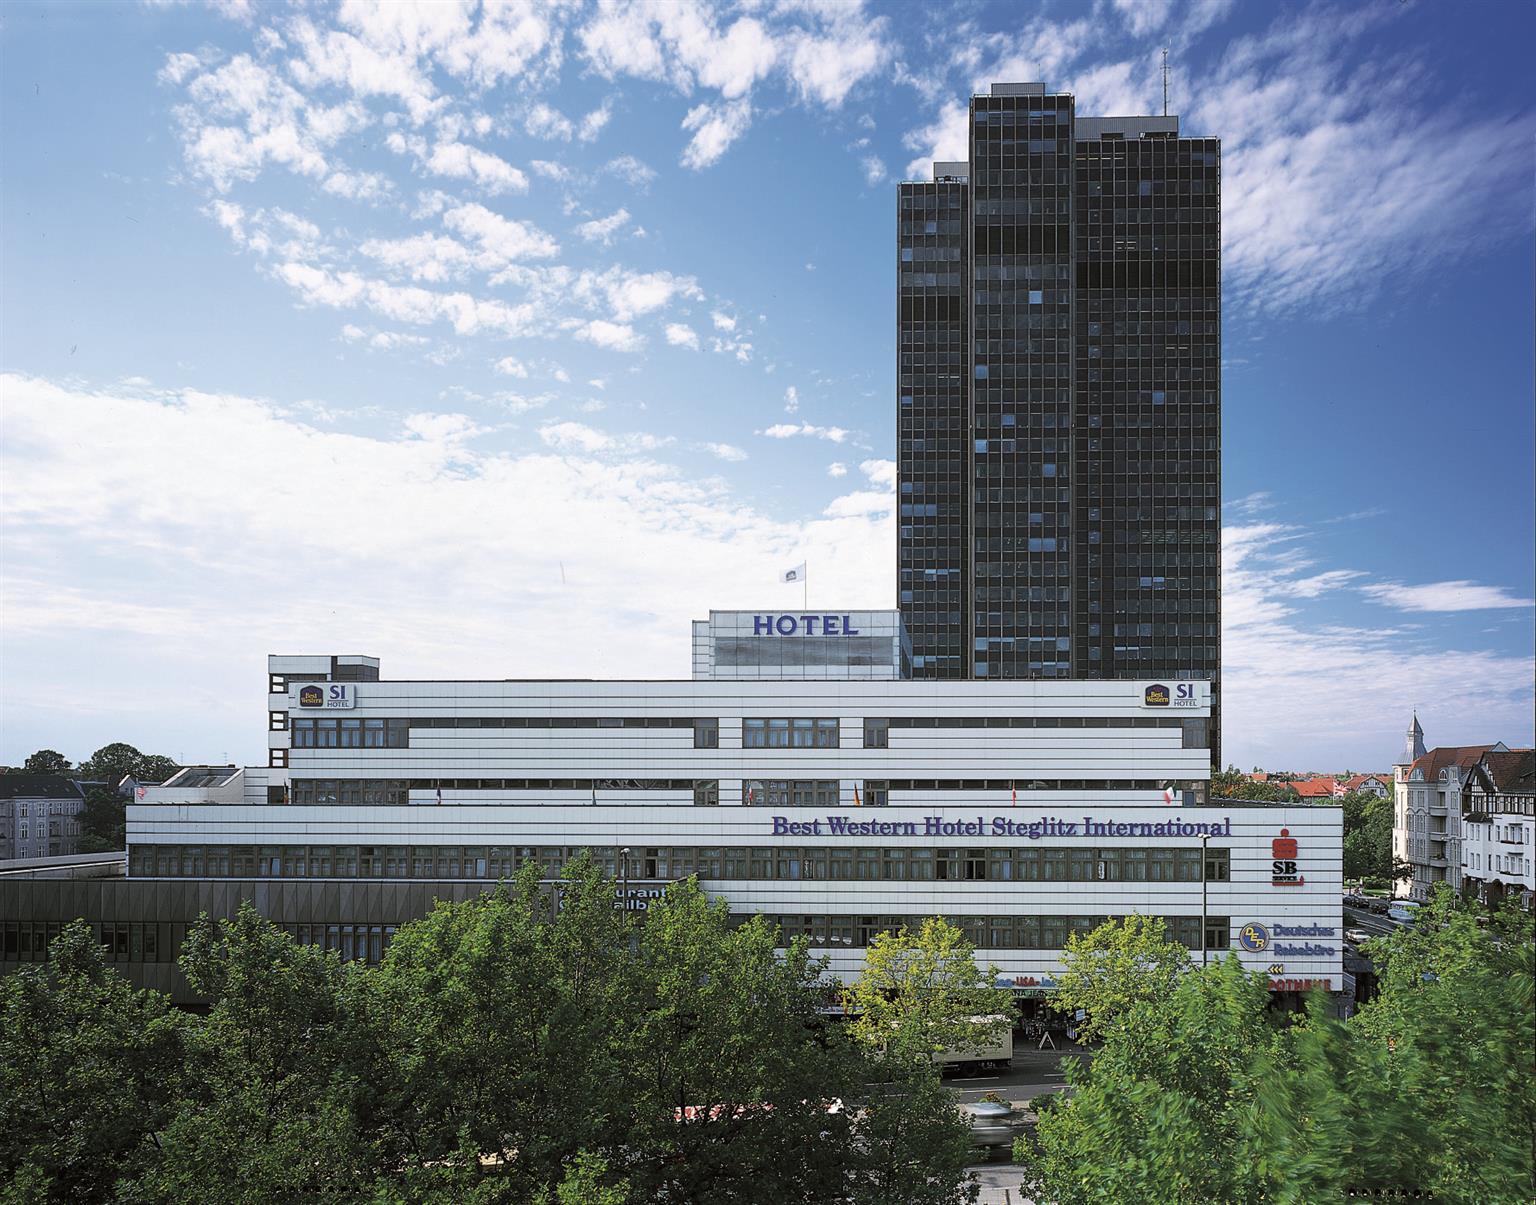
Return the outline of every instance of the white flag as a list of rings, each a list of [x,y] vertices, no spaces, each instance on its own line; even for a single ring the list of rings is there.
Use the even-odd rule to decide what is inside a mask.
[[[785,571],[781,575],[781,581],[786,583],[795,582],[802,582],[806,580],[807,570],[807,565],[803,561],[800,565]]]

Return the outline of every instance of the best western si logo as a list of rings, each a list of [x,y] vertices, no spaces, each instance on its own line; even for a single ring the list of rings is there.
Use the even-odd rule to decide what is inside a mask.
[[[1297,886],[1304,885],[1306,879],[1298,871],[1298,841],[1290,836],[1287,828],[1282,828],[1279,837],[1272,840],[1272,886]]]
[[[298,697],[300,707],[324,707],[324,693],[320,686],[314,685],[301,686]]]
[[[1144,705],[1149,706],[1156,706],[1165,707],[1170,705],[1170,695],[1169,688],[1162,684],[1153,684],[1145,687],[1144,698]]]

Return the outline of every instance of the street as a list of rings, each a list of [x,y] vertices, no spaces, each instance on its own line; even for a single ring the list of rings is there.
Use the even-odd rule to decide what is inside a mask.
[[[1082,1052],[1070,1045],[1066,1050],[1016,1050],[1011,1067],[1005,1070],[965,1075],[946,1076],[944,1082],[962,1103],[973,1103],[989,1092],[996,1092],[1006,1100],[1022,1106],[1045,1093],[1062,1089],[1064,1085],[1064,1063]],[[968,1170],[980,1186],[978,1201],[984,1205],[1030,1205],[1030,1199],[1020,1193],[1021,1170],[1001,1155],[993,1161],[973,1164]]]

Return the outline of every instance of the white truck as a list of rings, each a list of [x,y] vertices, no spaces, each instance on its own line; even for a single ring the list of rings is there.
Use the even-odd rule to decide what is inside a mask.
[[[982,1041],[974,1045],[964,1044],[944,1048],[931,1056],[942,1071],[992,1069],[1005,1068],[1011,1065],[1013,1054],[1013,1031],[1011,1018],[999,1015],[969,1018],[984,1034]]]

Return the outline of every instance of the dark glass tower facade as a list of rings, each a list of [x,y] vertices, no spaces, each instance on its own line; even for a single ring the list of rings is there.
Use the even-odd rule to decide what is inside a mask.
[[[1219,141],[1179,137],[1177,117],[1079,118],[1071,95],[1047,93],[1043,85],[1012,84],[971,99],[969,162],[935,164],[935,182],[902,184],[898,219],[899,602],[913,640],[913,676],[928,678],[1219,678],[1220,303]]]

